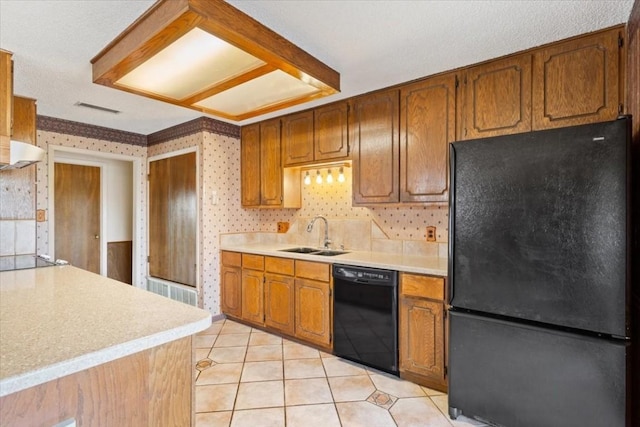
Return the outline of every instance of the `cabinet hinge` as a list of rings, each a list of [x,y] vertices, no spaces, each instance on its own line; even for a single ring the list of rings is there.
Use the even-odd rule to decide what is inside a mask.
[[[622,35],[620,33],[618,36],[618,47],[621,48],[624,46],[624,39]]]
[[[621,103],[620,102],[618,109],[618,114],[621,115],[624,113],[624,105]]]
[[[445,379],[448,375],[448,368],[446,365],[444,368],[444,373]]]
[[[458,88],[459,86],[459,80],[457,76],[455,76],[455,88]]]

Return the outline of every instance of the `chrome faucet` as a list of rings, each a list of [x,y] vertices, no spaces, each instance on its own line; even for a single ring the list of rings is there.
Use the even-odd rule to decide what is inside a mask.
[[[327,219],[323,216],[321,215],[317,215],[311,220],[307,226],[307,232],[311,232],[314,224],[317,219],[321,219],[323,220],[325,224],[324,243],[324,247],[325,249],[329,249],[331,242],[331,241],[328,236],[328,223]]]

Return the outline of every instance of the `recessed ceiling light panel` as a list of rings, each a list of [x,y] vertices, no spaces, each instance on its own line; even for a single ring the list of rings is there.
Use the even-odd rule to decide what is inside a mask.
[[[340,77],[337,72],[253,19],[222,0],[160,0],[155,4],[93,59],[93,82],[235,120],[241,120],[336,93],[340,90]]]

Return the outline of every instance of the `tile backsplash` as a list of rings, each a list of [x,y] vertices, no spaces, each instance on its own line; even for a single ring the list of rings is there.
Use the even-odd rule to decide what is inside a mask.
[[[28,255],[36,253],[36,220],[2,220],[0,223],[0,256]]]

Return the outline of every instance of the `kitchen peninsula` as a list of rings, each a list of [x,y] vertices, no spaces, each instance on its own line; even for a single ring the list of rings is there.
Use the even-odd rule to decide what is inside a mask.
[[[0,272],[0,425],[52,425],[69,420],[77,422],[63,425],[192,425],[193,399],[192,335],[207,328],[211,322],[210,313],[71,266],[54,266],[43,268]]]

